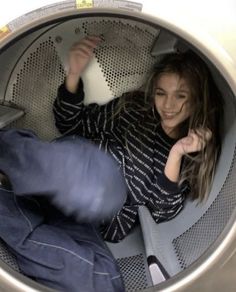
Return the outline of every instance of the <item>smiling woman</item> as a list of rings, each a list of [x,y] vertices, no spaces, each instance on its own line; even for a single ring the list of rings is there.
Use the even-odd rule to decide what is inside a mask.
[[[223,99],[206,65],[197,55],[190,51],[183,53],[171,54],[167,55],[156,65],[148,83],[152,90],[147,92],[154,99],[154,104],[162,127],[166,134],[175,139],[178,140],[172,148],[165,167],[165,174],[173,181],[180,183],[186,181],[189,183],[191,189],[190,196],[201,201],[208,196],[215,170],[221,147],[220,124],[223,119]]]
[[[119,164],[125,178],[128,189],[128,197],[123,207],[109,223],[102,227],[102,232],[105,239],[112,242],[117,242],[126,237],[135,226],[138,220],[138,206],[143,205],[147,206],[154,219],[158,223],[174,218],[181,211],[186,196],[201,200],[208,196],[221,146],[219,125],[222,106],[222,98],[214,83],[209,71],[203,61],[192,52],[168,54],[155,66],[147,85],[146,99],[144,93],[135,91],[124,95],[120,98],[116,98],[104,105],[93,103],[85,106],[84,101],[85,95],[81,75],[93,56],[93,52],[101,43],[101,38],[93,36],[87,36],[77,43],[73,45],[69,53],[69,67],[65,82],[60,86],[54,106],[54,113],[57,127],[64,136],[74,134],[91,140],[113,156]]]

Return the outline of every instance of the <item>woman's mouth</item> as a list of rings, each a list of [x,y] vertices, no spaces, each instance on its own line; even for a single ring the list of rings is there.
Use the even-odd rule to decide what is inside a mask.
[[[174,118],[177,114],[176,112],[162,112],[162,117],[165,119],[170,119]]]

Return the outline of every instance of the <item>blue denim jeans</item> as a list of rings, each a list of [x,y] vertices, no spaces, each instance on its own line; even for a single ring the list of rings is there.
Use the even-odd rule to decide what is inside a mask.
[[[18,197],[10,190],[0,188],[0,236],[16,256],[20,269],[22,273],[32,278],[38,282],[59,291],[82,292],[99,291],[103,292],[110,291],[125,291],[119,270],[113,257],[100,236],[95,226],[90,224],[79,224],[74,221],[73,218],[67,217],[44,200],[41,201],[38,197],[25,196]]]
[[[0,169],[10,180],[11,188],[0,188],[0,237],[11,249],[16,256],[20,268],[23,273],[39,282],[57,290],[70,292],[111,291],[124,291],[123,285],[119,270],[112,255],[101,238],[95,226],[114,216],[121,207],[126,199],[126,189],[125,182],[115,161],[88,141],[73,137],[65,137],[52,142],[41,141],[33,132],[26,130],[9,129],[0,131]]]

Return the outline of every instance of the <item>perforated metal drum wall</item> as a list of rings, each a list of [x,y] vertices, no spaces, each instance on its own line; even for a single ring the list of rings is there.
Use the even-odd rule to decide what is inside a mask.
[[[31,51],[27,52],[23,62],[16,72],[16,80],[11,85],[11,102],[19,107],[24,109],[26,114],[23,118],[13,123],[12,126],[17,127],[29,128],[33,130],[46,140],[57,136],[58,134],[54,126],[52,116],[52,108],[58,86],[64,79],[65,73],[55,49],[52,39],[49,37],[48,39],[39,43],[38,47]]]
[[[234,153],[234,158],[227,178],[220,192],[210,207],[204,215],[188,230],[180,236],[173,241],[174,248],[182,268],[185,269],[202,255],[207,249],[217,238],[227,223],[232,213],[236,206],[236,149]]]
[[[3,241],[0,238],[0,258],[4,263],[8,265],[13,269],[18,272],[20,271],[18,265],[16,258],[11,252]]]
[[[122,273],[122,276],[124,280],[126,289],[127,292],[131,292],[144,289],[148,287],[146,276],[144,261],[146,260],[143,255],[144,254],[139,254],[139,255],[122,258],[118,259],[117,262],[119,266]]]
[[[69,48],[69,44],[74,42],[85,35],[98,35],[104,37],[104,42],[96,49],[95,54],[96,60],[104,77],[104,81],[109,88],[113,97],[118,96],[124,92],[140,87],[147,73],[150,69],[155,60],[150,54],[151,47],[155,38],[159,34],[159,29],[131,20],[124,20],[119,18],[99,17],[91,17],[89,18],[74,20],[60,24],[41,35],[40,38],[35,39],[22,56],[12,73],[7,90],[5,99],[24,109],[26,113],[25,117],[13,124],[14,127],[21,127],[33,129],[41,138],[49,140],[59,135],[54,125],[52,113],[52,107],[57,91],[58,86],[62,83],[65,76],[64,63],[65,56]],[[96,98],[96,94],[97,86],[106,86],[103,84],[93,84],[94,98]]]
[[[105,38],[104,44],[101,44],[96,52],[96,56],[104,74],[107,82],[112,91],[114,96],[118,96],[127,91],[138,88],[142,84],[144,75],[149,71],[155,59],[150,56],[150,51],[154,40],[160,31],[149,26],[131,21],[114,19],[104,19],[100,20],[98,19],[94,20],[84,21],[82,27],[85,33],[89,35],[100,35]]]

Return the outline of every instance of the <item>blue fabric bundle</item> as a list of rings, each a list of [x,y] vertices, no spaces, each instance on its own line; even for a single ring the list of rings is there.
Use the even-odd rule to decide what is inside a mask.
[[[92,143],[82,138],[71,136],[63,137],[51,142],[45,142],[39,139],[36,134],[28,130],[9,129],[0,131],[0,168],[8,177],[12,185],[13,192],[18,196],[46,196],[50,198],[55,205],[67,215],[73,215],[79,222],[96,223],[103,222],[110,219],[120,210],[126,199],[127,190],[125,181],[115,160]]]

